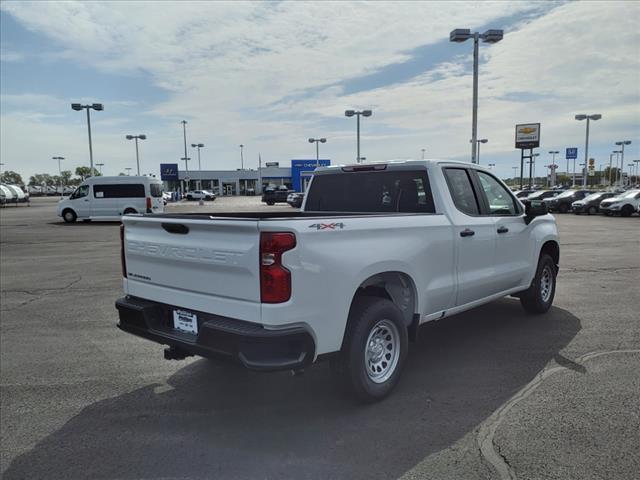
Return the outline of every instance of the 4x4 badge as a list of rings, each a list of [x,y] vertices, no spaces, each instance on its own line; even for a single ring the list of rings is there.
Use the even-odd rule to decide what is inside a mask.
[[[318,224],[313,224],[308,227],[309,228],[313,228],[317,230],[328,230],[343,229],[345,225],[342,223],[327,223],[329,224],[321,223],[316,223]]]

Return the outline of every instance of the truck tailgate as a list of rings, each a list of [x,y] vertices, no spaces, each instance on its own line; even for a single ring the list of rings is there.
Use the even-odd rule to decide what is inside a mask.
[[[126,216],[122,218],[125,226],[124,240],[127,275],[125,289],[127,294],[196,310],[253,321],[259,321],[260,309],[259,244],[258,221],[251,219],[242,220],[170,218]]]

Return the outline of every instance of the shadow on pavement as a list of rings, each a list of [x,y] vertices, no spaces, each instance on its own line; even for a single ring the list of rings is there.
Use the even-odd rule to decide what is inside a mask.
[[[473,429],[530,380],[570,342],[581,328],[579,319],[556,307],[544,316],[527,316],[514,299],[505,299],[454,317],[422,326],[418,343],[412,346],[405,371],[396,391],[381,404],[360,406],[333,389],[327,364],[317,365],[300,378],[287,373],[259,374],[202,359],[186,366],[168,379],[169,389],[152,384],[123,395],[92,404],[28,452],[14,460],[5,474],[4,479],[135,478],[350,478],[396,478],[427,456],[451,445]]]

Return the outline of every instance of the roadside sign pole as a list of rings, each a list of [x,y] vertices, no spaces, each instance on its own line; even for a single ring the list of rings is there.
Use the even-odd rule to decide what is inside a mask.
[[[523,188],[523,178],[524,158],[524,149],[521,149],[521,153],[520,172],[520,190],[524,189]]]

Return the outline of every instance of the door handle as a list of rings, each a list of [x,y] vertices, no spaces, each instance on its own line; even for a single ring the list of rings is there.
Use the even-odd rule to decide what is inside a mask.
[[[502,234],[502,233],[506,233],[510,230],[506,227],[502,226],[497,229],[497,233]]]
[[[474,235],[475,233],[474,231],[467,228],[467,229],[464,230],[460,232],[460,236],[463,237],[469,237]]]

